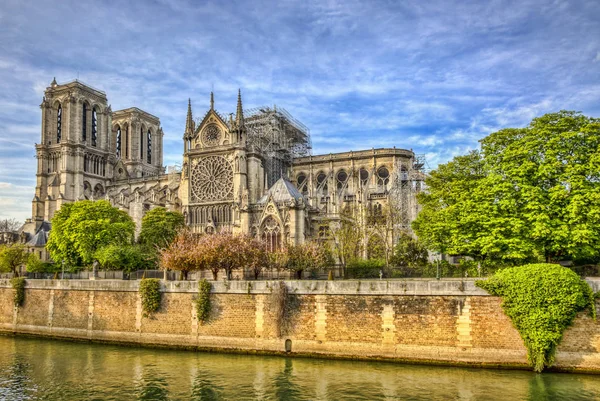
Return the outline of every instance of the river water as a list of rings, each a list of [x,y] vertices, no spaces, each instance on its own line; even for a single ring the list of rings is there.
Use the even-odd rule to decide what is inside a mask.
[[[152,349],[0,336],[0,400],[300,400],[587,400],[600,399],[600,376],[576,374],[541,373],[519,371],[406,365],[392,363],[342,361],[332,360],[203,353]]]

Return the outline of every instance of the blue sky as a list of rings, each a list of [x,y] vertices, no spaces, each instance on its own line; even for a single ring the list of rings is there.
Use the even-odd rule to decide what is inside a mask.
[[[30,202],[34,194],[36,166],[33,147],[40,137],[40,108],[43,92],[55,76],[59,83],[77,78],[106,92],[113,110],[135,106],[160,117],[165,134],[165,165],[180,163],[187,99],[191,96],[196,118],[209,107],[209,92],[214,88],[216,109],[225,114],[234,111],[237,88],[241,88],[245,107],[275,104],[286,109],[312,130],[313,154],[395,146],[426,154],[431,168],[478,146],[477,140],[503,127],[525,126],[534,116],[562,109],[575,110],[600,118],[600,8],[597,1],[389,1],[222,1],[208,2],[165,0],[145,1],[42,1],[2,0],[0,7],[0,217],[30,218]]]

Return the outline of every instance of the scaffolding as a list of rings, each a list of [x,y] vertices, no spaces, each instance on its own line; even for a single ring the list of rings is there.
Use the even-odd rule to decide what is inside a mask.
[[[272,107],[260,107],[244,110],[245,124],[247,131],[247,145],[249,150],[263,155],[267,189],[269,188],[280,178],[287,175],[294,158],[310,155],[312,147],[309,128],[290,115],[284,108]]]
[[[429,168],[424,154],[415,154],[409,166],[400,166],[395,172],[389,194],[390,196],[391,207],[396,211],[398,217],[394,219],[394,230],[398,235],[402,232],[412,235],[413,234],[411,222],[415,220],[419,210],[419,206],[417,202],[417,194],[425,189],[425,179],[427,176]],[[395,237],[393,241],[398,241]]]

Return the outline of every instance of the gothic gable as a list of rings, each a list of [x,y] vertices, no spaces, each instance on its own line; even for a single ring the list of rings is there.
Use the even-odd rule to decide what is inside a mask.
[[[207,113],[195,132],[192,141],[192,149],[200,149],[209,148],[214,146],[227,145],[231,143],[229,128],[227,124],[224,120],[215,110],[211,109]]]

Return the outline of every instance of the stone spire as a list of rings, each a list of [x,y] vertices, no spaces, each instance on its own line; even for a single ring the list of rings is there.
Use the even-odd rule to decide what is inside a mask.
[[[186,121],[185,134],[188,135],[192,135],[194,131],[194,123],[192,115],[191,100],[192,99],[188,99],[188,108]]]
[[[55,77],[54,76],[53,80],[50,85],[52,86],[50,87],[54,87],[57,86],[57,82]]]
[[[211,90],[210,99],[210,110],[214,110],[214,95],[212,91]]]
[[[235,121],[236,123],[236,127],[241,130],[245,129],[244,119],[243,112],[241,94],[241,89],[239,89],[238,92],[237,108],[236,113],[236,117]]]

